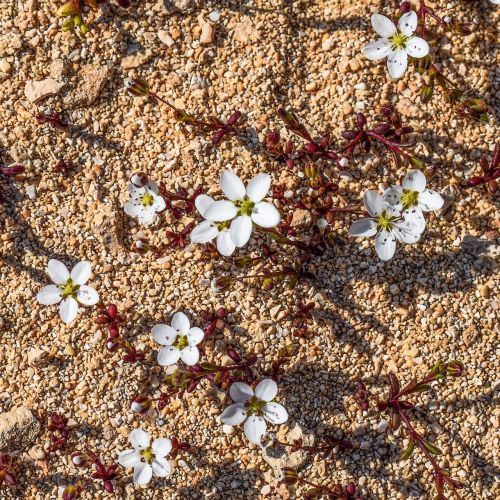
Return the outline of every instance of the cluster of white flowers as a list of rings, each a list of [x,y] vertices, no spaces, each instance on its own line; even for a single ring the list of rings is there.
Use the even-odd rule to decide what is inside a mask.
[[[65,323],[71,323],[76,318],[78,311],[79,303],[86,305],[94,305],[98,303],[99,299],[98,293],[92,288],[86,285],[91,275],[91,266],[89,262],[85,261],[77,263],[70,273],[66,266],[61,262],[52,258],[48,263],[47,270],[48,275],[55,284],[46,286],[37,294],[37,301],[44,305],[52,305],[60,303],[59,309],[61,320]]]
[[[370,217],[355,221],[350,228],[351,235],[358,237],[370,237],[375,236],[375,247],[378,257],[385,261],[391,259],[395,252],[397,240],[403,243],[411,244],[417,242],[425,228],[424,212],[437,210],[443,206],[444,201],[439,193],[426,188],[426,177],[420,170],[411,170],[405,177],[401,186],[391,186],[381,195],[374,191],[367,191],[364,196],[364,205]]]
[[[159,193],[157,184],[152,181],[147,180],[147,178],[139,174],[135,174],[131,179],[127,189],[130,194],[130,200],[125,204],[124,209],[125,213],[131,217],[137,217],[140,224],[147,225],[153,222],[157,214],[161,213],[167,207],[164,199]]]
[[[388,18],[379,14],[373,14],[371,18],[372,27],[381,38],[367,45],[363,50],[364,55],[371,60],[377,60],[386,57],[388,58],[387,64],[389,73],[392,78],[397,79],[402,77],[407,69],[408,61],[408,56],[415,58],[421,58],[426,56],[429,52],[429,44],[423,39],[414,35],[418,23],[417,12],[411,11],[400,16],[397,28],[394,23]]]
[[[236,248],[245,246],[250,238],[254,224],[264,228],[271,228],[277,226],[280,222],[280,215],[275,206],[268,202],[262,201],[269,191],[271,183],[271,177],[267,174],[262,173],[257,175],[247,184],[246,189],[240,178],[233,171],[227,170],[220,175],[221,189],[228,199],[216,201],[208,195],[201,195],[196,198],[195,203],[198,210],[205,220],[193,229],[190,240],[195,243],[208,243],[215,239],[218,251],[225,256],[231,256]]]
[[[271,379],[264,379],[253,389],[247,384],[240,382],[236,382],[231,385],[229,392],[231,397],[235,403],[227,407],[220,416],[221,421],[226,425],[235,426],[244,423],[244,431],[245,435],[250,442],[258,445],[266,432],[267,427],[266,420],[272,424],[282,424],[288,420],[288,414],[285,408],[280,404],[273,401],[276,396],[278,391],[276,382]]]
[[[172,449],[172,443],[170,439],[166,438],[155,439],[151,444],[151,438],[148,433],[140,429],[135,429],[130,433],[129,438],[132,448],[119,453],[118,463],[124,467],[130,467],[134,469],[133,476],[133,481],[137,484],[144,485],[149,483],[153,475],[157,477],[165,477],[171,474],[172,468],[170,463],[166,458]]]
[[[153,327],[152,332],[153,339],[158,343],[164,347],[159,351],[157,359],[160,366],[168,366],[176,364],[180,358],[186,365],[192,366],[197,363],[200,355],[197,346],[203,339],[204,333],[199,327],[190,327],[190,322],[186,315],[181,312],[176,312],[172,319],[171,326],[164,324],[158,324]]]

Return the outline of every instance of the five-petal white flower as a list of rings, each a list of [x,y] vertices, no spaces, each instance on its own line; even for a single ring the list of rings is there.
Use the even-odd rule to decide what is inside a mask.
[[[124,206],[125,213],[131,217],[137,217],[140,224],[147,225],[153,221],[157,214],[164,210],[166,206],[165,200],[159,193],[157,184],[152,181],[148,181],[145,185],[140,186],[130,182],[127,189],[130,194],[130,199]]]
[[[193,243],[207,243],[216,239],[216,243],[217,249],[221,255],[228,256],[232,255],[234,252],[236,247],[231,237],[228,222],[215,222],[207,220],[204,220],[193,229],[190,235],[190,238]],[[201,194],[195,198],[195,204],[202,217],[204,217],[209,206],[216,202],[208,195]]]
[[[235,426],[245,422],[244,427],[244,432],[246,436],[251,443],[259,444],[262,437],[266,432],[266,420],[273,424],[281,424],[287,421],[288,414],[285,408],[281,404],[271,401],[277,396],[277,385],[275,381],[271,379],[264,379],[256,386],[255,391],[247,384],[240,382],[236,382],[231,385],[229,392],[231,397],[235,403],[227,407],[220,416],[221,421],[225,424]]]
[[[363,52],[366,57],[371,60],[377,60],[386,57],[388,58],[387,64],[390,76],[395,79],[402,77],[407,69],[408,60],[408,56],[419,58],[425,57],[429,52],[429,45],[425,40],[417,36],[413,35],[417,27],[418,20],[416,12],[411,11],[402,15],[399,20],[397,28],[389,18],[379,14],[373,14],[371,18],[372,27],[381,38],[372,42],[363,48]]]
[[[200,328],[196,327],[191,328],[189,319],[183,312],[178,312],[173,315],[171,326],[164,324],[158,324],[153,327],[152,332],[153,339],[161,345],[165,346],[159,351],[157,359],[159,364],[163,366],[175,365],[180,358],[186,365],[193,366],[199,361],[199,351],[196,346],[202,341],[204,334]]]
[[[37,295],[37,301],[44,305],[52,305],[61,302],[60,307],[60,314],[61,320],[65,323],[70,323],[76,318],[78,311],[78,303],[86,305],[95,305],[99,300],[99,295],[94,289],[84,284],[90,279],[91,271],[91,266],[89,262],[85,261],[77,263],[70,273],[65,265],[61,262],[52,258],[48,263],[47,270],[49,276],[55,285],[49,285],[44,287]]]
[[[388,204],[379,193],[369,190],[364,194],[364,205],[370,216],[356,221],[350,226],[350,234],[357,237],[370,237],[375,235],[375,250],[380,259],[385,261],[391,259],[395,253],[396,245],[396,240],[410,244],[417,242],[420,238],[421,233],[418,229],[418,225],[414,220],[402,218],[400,211]]]
[[[425,219],[423,213],[440,209],[444,205],[444,200],[440,194],[432,190],[426,188],[426,177],[420,170],[413,170],[408,172],[403,181],[401,186],[391,186],[384,192],[383,197],[386,202],[400,211],[405,219],[413,221],[414,225],[419,232],[423,232],[425,228]]]
[[[204,217],[210,222],[222,222],[231,221],[229,232],[230,238],[236,247],[243,247],[248,241],[251,235],[253,223],[264,228],[270,228],[278,225],[281,219],[279,211],[271,203],[263,201],[270,188],[271,178],[268,174],[262,173],[255,176],[248,184],[246,188],[240,178],[233,171],[227,170],[221,174],[220,179],[221,189],[229,200],[219,200],[208,205],[204,211]]]
[[[140,429],[135,429],[130,433],[129,440],[133,448],[119,452],[118,463],[124,467],[130,467],[134,468],[133,477],[134,484],[143,485],[147,484],[151,479],[153,474],[158,477],[165,477],[170,475],[172,468],[169,462],[165,457],[169,454],[172,448],[171,440],[167,438],[162,438],[154,440],[150,446],[150,435],[146,432]]]

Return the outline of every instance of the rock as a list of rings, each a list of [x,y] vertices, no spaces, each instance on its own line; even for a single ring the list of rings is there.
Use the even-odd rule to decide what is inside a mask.
[[[0,414],[0,451],[9,451],[24,449],[32,445],[40,431],[40,425],[38,421],[27,407],[17,407],[8,412]]]
[[[212,24],[204,20],[203,16],[200,16],[198,19],[201,30],[200,36],[199,40],[201,45],[208,45],[212,43],[214,39],[215,35],[215,25]]]
[[[23,42],[21,36],[15,33],[6,33],[0,37],[0,56],[13,55],[22,48]]]
[[[479,288],[479,290],[481,297],[488,299],[490,297],[490,293],[491,291],[488,285],[480,285]]]
[[[235,26],[233,36],[235,40],[240,42],[244,44],[255,42],[260,39],[260,33],[254,26],[254,25],[247,21],[239,23]]]
[[[153,54],[151,50],[147,49],[144,51],[139,51],[126,57],[122,59],[121,64],[122,69],[131,69],[136,68],[147,62],[151,58]]]
[[[45,453],[43,449],[38,446],[35,446],[29,450],[28,453],[31,458],[35,460],[41,460],[45,458]]]
[[[444,204],[440,209],[436,211],[436,215],[441,217],[444,216],[451,206],[454,201],[460,193],[460,189],[455,185],[450,184],[445,187],[440,193],[444,200]]]
[[[40,364],[46,359],[47,355],[47,351],[35,347],[31,349],[28,353],[27,357],[28,363],[31,366],[39,365]]]
[[[29,199],[31,200],[35,200],[36,198],[36,187],[33,185],[28,185],[26,188],[26,193]]]
[[[63,81],[50,77],[46,79],[38,81],[32,80],[27,81],[25,87],[24,91],[25,95],[29,101],[33,103],[37,103],[53,95],[57,94],[64,88],[65,84]]]
[[[287,467],[297,469],[301,467],[307,460],[307,454],[304,450],[293,451],[288,447],[279,446],[275,447],[266,446],[261,448],[263,459],[273,468],[276,477],[280,478],[283,468]],[[295,440],[302,439],[304,445],[309,446],[313,445],[314,441],[314,435],[308,432],[297,423],[290,429],[285,428],[277,432],[277,439],[282,442],[291,443]]]
[[[377,426],[377,432],[382,433],[383,433],[387,430],[389,423],[387,420],[383,419],[381,419]]]
[[[158,4],[162,4],[160,6],[162,11],[166,10],[168,14],[183,13],[188,13],[194,10],[197,6],[198,1],[194,0],[159,0]]]
[[[122,211],[112,206],[100,203],[95,213],[93,222],[96,236],[100,242],[110,253],[115,255],[124,251],[123,242],[123,238],[124,232]]]
[[[0,60],[0,72],[7,74],[11,74],[10,73],[12,69],[12,65],[9,62],[4,59]]]
[[[176,43],[170,35],[168,31],[161,30],[159,31],[158,31],[157,35],[161,42],[168,46],[169,47],[171,47]]]
[[[112,75],[112,66],[86,65],[80,72],[80,78],[77,84],[64,98],[64,104],[69,108],[74,108],[91,105],[95,102],[102,91],[106,83]]]
[[[470,235],[466,235],[463,239],[461,243],[463,250],[468,253],[475,257],[478,257],[482,255],[493,258],[498,258],[500,254],[500,247],[495,240],[489,240],[477,238]]]
[[[57,79],[60,79],[66,75],[67,71],[67,67],[64,60],[62,59],[57,59],[52,62],[50,69],[50,72],[51,76]]]
[[[399,295],[400,293],[400,289],[398,284],[394,284],[389,287],[389,292],[393,295]]]
[[[76,351],[74,347],[70,344],[67,344],[64,350],[64,354],[66,354],[70,356],[74,356],[76,355]]]
[[[290,224],[292,228],[301,227],[309,227],[312,222],[312,216],[308,210],[300,209],[296,209],[293,214],[292,220]]]

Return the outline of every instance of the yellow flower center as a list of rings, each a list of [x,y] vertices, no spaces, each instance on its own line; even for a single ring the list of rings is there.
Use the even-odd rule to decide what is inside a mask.
[[[223,221],[225,222],[220,222],[215,224],[218,230],[221,231],[229,229],[230,225],[230,221]]]
[[[80,285],[73,283],[73,281],[70,277],[65,284],[59,285],[59,288],[62,289],[62,295],[63,299],[66,299],[67,297],[71,297],[76,299],[76,293],[80,287]]]
[[[376,220],[378,229],[389,230],[392,228],[393,222],[398,218],[395,216],[389,216],[385,210]]]
[[[145,193],[141,198],[141,203],[144,207],[151,206],[153,205],[154,201],[154,196],[150,193]]]
[[[177,340],[175,344],[176,347],[180,350],[181,350],[188,346],[189,344],[188,339],[186,335],[180,335]]]
[[[253,414],[262,415],[263,413],[263,409],[266,403],[265,401],[260,400],[254,396],[251,399],[246,402],[247,413],[249,414]]]
[[[141,455],[144,459],[146,463],[150,464],[152,463],[155,456],[153,452],[151,447],[149,447],[140,451]]]
[[[408,209],[410,207],[418,204],[418,202],[419,192],[415,191],[408,190],[404,190],[404,193],[401,198],[401,201],[403,205],[404,209]]]
[[[406,45],[408,41],[409,37],[400,32],[396,32],[396,34],[389,38],[390,41],[392,46],[392,50],[401,49],[405,49]]]
[[[248,198],[248,196],[245,196],[243,200],[239,200],[235,203],[236,205],[239,209],[238,215],[245,215],[250,216],[252,213],[254,206],[255,208],[255,203]]]

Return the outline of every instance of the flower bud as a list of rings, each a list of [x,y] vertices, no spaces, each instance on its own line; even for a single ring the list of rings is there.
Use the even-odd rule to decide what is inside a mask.
[[[117,338],[116,336],[111,337],[111,335],[107,340],[106,346],[108,350],[108,351],[113,352],[118,347],[118,343]]]
[[[215,292],[220,292],[226,289],[230,286],[231,280],[229,277],[220,277],[212,279],[211,284],[211,290]]]
[[[454,377],[458,377],[462,375],[464,371],[464,365],[460,362],[456,360],[454,360],[446,364],[446,371],[448,375]]]
[[[139,188],[144,186],[148,183],[149,179],[147,175],[142,173],[135,173],[131,176],[130,181],[134,186]]]
[[[150,247],[149,240],[145,238],[139,238],[135,243],[134,245],[137,252],[138,253],[142,255],[148,253],[150,249]]]
[[[152,400],[150,397],[146,396],[138,396],[132,401],[131,406],[132,411],[138,413],[144,413],[148,411],[152,404]]]
[[[281,479],[286,485],[293,485],[297,483],[298,481],[298,474],[296,470],[291,468],[283,468],[282,473],[283,475]]]
[[[89,464],[90,460],[90,459],[86,453],[79,451],[75,451],[77,452],[72,453],[71,458],[72,463],[77,467],[85,467]]]
[[[148,83],[144,80],[140,79],[133,79],[127,78],[124,82],[126,90],[131,94],[135,96],[144,96],[148,95],[150,91],[150,87]]]

